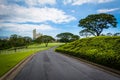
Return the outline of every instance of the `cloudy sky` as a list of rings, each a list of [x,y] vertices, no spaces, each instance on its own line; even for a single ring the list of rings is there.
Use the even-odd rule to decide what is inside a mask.
[[[79,35],[79,31],[83,29],[77,26],[80,19],[84,18],[88,15],[91,14],[106,13],[113,14],[117,19],[118,23],[117,28],[111,28],[107,30],[103,30],[105,31],[102,33],[106,33],[111,32],[111,33],[120,32],[120,0],[0,0],[0,36],[9,36],[12,34],[17,34],[23,36],[28,36],[32,37],[32,30],[35,29],[36,29],[39,34],[40,31],[40,33],[53,36],[53,37],[57,36],[55,35],[62,32],[70,32]]]

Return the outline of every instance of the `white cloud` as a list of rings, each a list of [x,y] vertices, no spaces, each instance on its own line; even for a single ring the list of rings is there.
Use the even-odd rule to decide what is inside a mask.
[[[106,13],[115,11],[120,9],[120,8],[114,8],[110,9],[101,9],[97,10],[97,13]]]
[[[52,5],[56,4],[56,0],[25,0],[25,3],[29,5],[29,6],[33,6],[38,5],[38,6],[41,5],[46,5],[47,4]]]
[[[115,1],[113,0],[98,0],[98,3],[105,3]]]
[[[52,5],[56,4],[56,0],[13,0],[10,2],[14,1],[12,2],[23,2],[29,6],[35,6],[46,5],[47,4]],[[0,0],[0,4],[9,4],[9,0]]]
[[[0,4],[6,4],[7,2],[7,0],[0,0]]]
[[[60,23],[69,22],[76,19],[75,18],[75,17],[68,15],[63,11],[55,8],[46,8],[48,7],[43,8],[39,8],[31,7],[29,8],[21,7],[17,5],[9,5],[11,6],[0,5],[1,11],[0,15],[6,15],[12,17],[4,20],[6,21],[17,22],[43,22],[50,21],[54,23]],[[5,19],[1,20],[0,21],[5,21],[3,20]]]
[[[75,10],[71,10],[72,13],[75,13]]]
[[[65,0],[62,2],[66,5],[67,4],[77,5],[81,5],[87,3],[105,3],[113,1],[114,0]]]
[[[54,28],[50,25],[46,24],[35,25],[31,24],[23,24],[9,23],[3,23],[2,25],[1,23],[0,29],[3,29],[16,32],[22,32],[33,31],[31,30],[36,29],[40,31],[47,31],[56,30],[56,28]]]

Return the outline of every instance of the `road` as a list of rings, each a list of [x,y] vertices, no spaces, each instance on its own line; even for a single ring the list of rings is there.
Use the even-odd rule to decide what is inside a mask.
[[[85,63],[70,57],[64,55],[56,52],[54,52],[54,48],[51,48],[51,49],[41,52],[37,53],[24,67],[20,72],[14,79],[15,80],[120,80],[120,77],[118,76],[116,76],[101,70],[101,69],[93,67],[94,66],[90,66]]]

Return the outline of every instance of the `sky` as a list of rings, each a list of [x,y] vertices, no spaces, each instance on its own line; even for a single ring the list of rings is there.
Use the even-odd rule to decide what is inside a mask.
[[[104,34],[107,33],[111,32],[112,33],[120,32],[120,0],[0,0],[0,36],[8,36],[8,37],[13,34],[15,34],[23,36],[28,36],[32,37],[32,30],[35,29],[37,30],[37,33],[41,33],[45,35],[49,35],[54,37],[58,34],[64,32],[70,32],[74,34],[79,35],[79,32],[83,29],[80,27],[78,27],[79,20],[84,18],[91,14],[107,13],[110,14],[114,15],[117,20],[118,24],[117,23],[117,28],[111,28],[103,31]]]

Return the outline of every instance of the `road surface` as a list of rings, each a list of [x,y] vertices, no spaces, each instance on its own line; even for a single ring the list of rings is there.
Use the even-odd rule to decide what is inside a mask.
[[[98,69],[94,67],[87,65],[87,64],[80,61],[64,55],[56,52],[54,52],[54,48],[51,48],[51,49],[41,52],[37,53],[33,58],[33,59],[28,62],[20,72],[14,79],[15,80],[120,80],[120,77],[119,76],[115,76],[111,74],[101,70],[101,69],[98,68]]]

